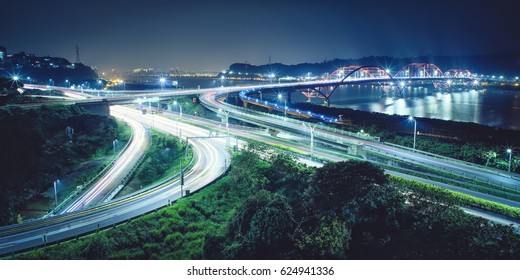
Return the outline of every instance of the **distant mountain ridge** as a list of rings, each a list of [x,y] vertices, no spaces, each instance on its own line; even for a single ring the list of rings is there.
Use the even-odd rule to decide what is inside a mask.
[[[402,67],[410,63],[432,63],[436,65],[443,71],[454,68],[470,70],[473,73],[495,75],[499,74],[501,75],[518,76],[520,73],[520,50],[514,50],[489,54],[458,56],[439,56],[429,55],[405,58],[397,58],[385,56],[371,56],[358,59],[337,59],[316,63],[302,63],[294,65],[287,65],[279,63],[275,63],[263,65],[254,65],[243,63],[235,63],[229,66],[229,71],[259,74],[273,73],[279,76],[305,76],[309,71],[313,75],[321,75],[325,73],[330,73],[342,66],[347,66],[356,65],[363,66],[367,65],[374,66],[378,66],[382,68],[390,68],[395,73]]]
[[[0,75],[10,79],[14,76],[17,76],[25,82],[32,83],[41,83],[46,84],[50,82],[53,85],[70,85],[76,83],[81,83],[87,81],[92,82],[99,78],[97,74],[90,66],[79,63],[72,63],[68,60],[60,57],[40,56],[23,52],[7,55],[6,48],[0,46],[0,49],[3,53],[0,62]]]

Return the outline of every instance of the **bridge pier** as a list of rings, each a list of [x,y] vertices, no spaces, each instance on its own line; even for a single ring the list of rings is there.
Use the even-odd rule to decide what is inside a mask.
[[[359,156],[364,157],[362,158],[366,159],[366,152],[364,148],[363,144],[354,144],[348,147],[348,153],[352,155]]]
[[[111,115],[110,114],[110,110],[109,106],[110,106],[109,102],[106,100],[102,100],[104,101],[98,101],[82,103],[76,103],[76,105],[85,109],[96,115],[107,116]]]
[[[330,107],[330,100],[328,99],[324,99],[324,100],[323,104],[328,107]]]
[[[280,132],[280,131],[269,128],[268,127],[268,132],[271,136],[276,137],[277,137],[277,136]]]

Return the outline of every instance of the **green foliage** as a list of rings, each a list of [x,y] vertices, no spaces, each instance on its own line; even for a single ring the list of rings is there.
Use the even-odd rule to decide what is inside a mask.
[[[349,247],[349,242],[351,238],[351,231],[346,222],[334,215],[321,217],[316,226],[306,233],[301,233],[302,235],[298,244],[300,254],[302,258],[331,259],[345,259],[347,255],[347,251]]]
[[[258,160],[254,149],[241,152],[234,158],[231,171],[224,177],[205,189],[168,207],[107,231],[31,252],[18,257],[33,259],[82,259],[86,258],[131,259],[299,259],[518,259],[520,250],[520,237],[512,228],[493,224],[485,220],[465,214],[457,206],[466,203],[483,203],[465,196],[416,182],[385,176],[382,170],[368,163],[352,162],[340,162],[313,169],[299,165],[290,157],[274,155],[269,163]],[[297,176],[310,176],[311,180],[300,180]],[[288,189],[300,190],[300,195]]]
[[[404,188],[412,191],[411,195],[418,197],[424,197],[430,199],[434,199],[437,201],[441,201],[445,204],[452,205],[471,206],[488,210],[491,212],[498,213],[516,219],[520,219],[520,209],[513,207],[490,201],[478,198],[472,196],[457,192],[440,188],[435,186],[423,183],[417,181],[409,180],[395,176],[391,176],[391,180],[401,188]]]
[[[185,152],[185,145],[184,145],[174,137],[158,132],[152,132],[152,142],[145,155],[144,161],[137,172],[136,177],[140,180],[140,184],[147,185],[158,180],[170,171],[174,170],[179,171],[180,164],[179,160],[182,159],[184,166],[186,163],[184,158]]]
[[[244,203],[230,223],[227,230],[227,246],[223,246],[222,257],[228,259],[256,259],[261,258],[265,259],[282,258],[284,253],[290,251],[294,243],[292,235],[296,226],[292,211],[285,198],[281,195],[272,193],[265,190],[261,190],[252,196]]]
[[[71,170],[83,162],[93,158],[100,149],[104,154],[111,149],[111,141],[118,137],[118,131],[117,124],[113,118],[96,115],[92,115],[80,107],[76,106],[42,106],[38,108],[24,109],[17,107],[0,108],[0,125],[3,137],[0,138],[0,168],[2,172],[0,179],[0,225],[16,222],[13,216],[26,200],[52,186],[52,181]],[[69,136],[64,132],[67,126],[74,128],[74,134]]]

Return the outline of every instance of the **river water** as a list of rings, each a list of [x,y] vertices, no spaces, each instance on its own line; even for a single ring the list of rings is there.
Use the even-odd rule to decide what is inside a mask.
[[[402,98],[391,94],[385,97],[380,96],[382,92],[378,85],[368,85],[351,85],[339,87],[331,97],[331,106],[342,107],[371,112],[428,118],[466,122],[471,122],[491,126],[516,130],[520,130],[520,91],[509,91],[493,88],[465,89],[453,87],[449,92],[440,92],[434,89],[432,85],[414,86],[405,88]],[[248,81],[234,81],[205,78],[177,78],[179,88],[206,88],[252,84],[258,84],[258,82]],[[300,94],[292,93],[292,102],[305,102],[306,98]],[[311,101],[317,104],[323,104],[323,99],[316,98]],[[128,85],[126,89],[132,89],[132,85]]]
[[[491,126],[516,130],[520,130],[520,91],[508,91],[492,88],[469,89],[453,88],[448,92],[440,92],[436,90],[432,86],[412,87],[404,89],[402,97],[389,95],[382,98],[380,88],[376,85],[349,85],[339,87],[331,97],[331,106],[342,107],[371,112],[428,118],[466,122],[471,122]],[[306,98],[299,94],[292,94],[293,102],[304,102]],[[322,103],[324,99],[313,99],[313,103]]]

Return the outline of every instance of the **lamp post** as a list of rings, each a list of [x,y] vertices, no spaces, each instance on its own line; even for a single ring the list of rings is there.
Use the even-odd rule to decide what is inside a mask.
[[[287,100],[283,98],[283,97],[281,93],[279,93],[278,96],[278,100],[282,100],[283,99],[284,101],[284,117],[288,116],[287,115]]]
[[[179,117],[182,118],[182,105],[179,101],[178,103],[176,100],[173,102],[174,106],[180,105],[179,106]]]
[[[57,183],[59,182],[59,178],[58,180],[54,181],[54,186],[55,202],[55,207],[59,206],[58,205],[57,192]]]
[[[310,148],[310,153],[312,157],[314,150],[314,133],[315,127],[321,122],[319,122],[312,125],[305,123],[304,123],[310,130],[311,135]]]
[[[509,163],[508,172],[511,172],[511,168],[512,156],[512,149],[507,149],[507,153],[509,154]]]
[[[159,81],[160,81],[161,86],[161,90],[165,89],[164,88],[164,84],[166,81],[167,80],[163,77],[161,77]]]
[[[227,135],[229,135],[229,123],[228,121],[229,111],[224,111],[226,123],[226,127]],[[229,142],[229,137],[227,138],[228,140]]]
[[[417,123],[415,119],[411,116],[409,116],[408,119],[409,121],[413,121],[414,123],[414,135],[413,146],[413,150],[417,149],[416,148],[416,127]]]
[[[114,141],[113,139],[113,152],[115,156],[116,153],[116,145],[118,141],[116,138]]]

